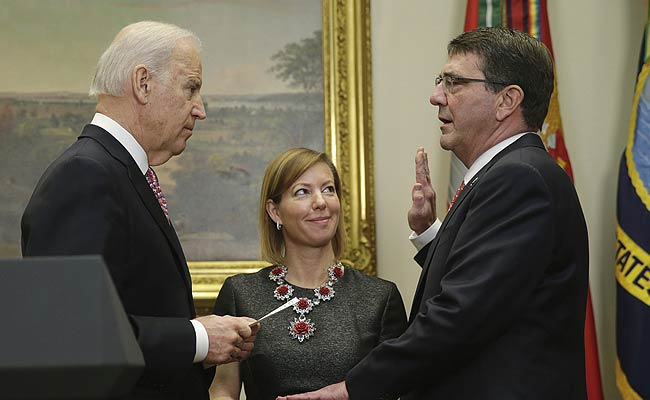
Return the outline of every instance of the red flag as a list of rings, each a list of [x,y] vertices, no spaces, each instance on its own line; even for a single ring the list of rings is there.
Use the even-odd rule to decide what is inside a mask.
[[[548,18],[546,0],[468,0],[465,23],[465,31],[482,26],[505,26],[526,32],[542,41],[553,54]],[[540,134],[550,154],[569,176],[573,181],[573,176],[570,161],[563,137],[563,130],[560,114],[556,79],[547,115]],[[589,400],[603,400],[597,344],[592,303],[589,290],[588,294],[585,327],[585,352],[587,392]],[[458,160],[452,160],[452,174],[450,186],[457,187],[464,173],[455,172],[461,170]]]

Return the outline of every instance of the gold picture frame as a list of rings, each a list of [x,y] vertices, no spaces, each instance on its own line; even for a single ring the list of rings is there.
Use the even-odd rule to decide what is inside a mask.
[[[342,181],[342,202],[347,238],[343,261],[371,275],[376,275],[375,221],[372,122],[370,20],[370,0],[322,0],[323,30],[323,74],[325,151],[329,154],[336,165]],[[217,295],[225,279],[233,274],[254,272],[267,265],[265,261],[203,261],[188,263],[192,278],[194,299],[199,315],[210,313]]]

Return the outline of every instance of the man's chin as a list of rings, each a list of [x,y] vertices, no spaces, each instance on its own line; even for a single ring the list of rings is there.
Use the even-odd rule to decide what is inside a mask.
[[[443,134],[440,138],[440,147],[445,150],[449,151],[453,149],[453,144],[451,138],[443,133]]]
[[[189,139],[189,136],[188,138],[179,143],[173,150],[172,148],[172,156],[176,156],[181,154],[181,153],[185,151],[187,144],[187,139]]]

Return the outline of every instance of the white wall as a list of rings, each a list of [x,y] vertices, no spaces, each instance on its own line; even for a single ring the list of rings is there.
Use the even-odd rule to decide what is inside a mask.
[[[605,399],[619,399],[614,379],[615,345],[615,284],[613,270],[615,231],[615,207],[618,164],[627,134],[639,48],[644,24],[645,2],[641,0],[616,1],[598,0],[547,0],[559,88],[559,95],[565,138],[573,169],[575,182],[587,220],[590,238],[591,287],[595,312]],[[409,308],[420,270],[412,258],[415,252],[407,238],[409,231],[406,220],[413,180],[413,159],[417,147],[423,145],[428,151],[433,183],[439,194],[438,213],[443,216],[449,169],[449,155],[440,149],[437,109],[427,103],[433,87],[433,80],[446,60],[446,43],[463,30],[466,1],[458,0],[371,0],[373,68],[373,89],[378,265],[379,275],[397,283]]]

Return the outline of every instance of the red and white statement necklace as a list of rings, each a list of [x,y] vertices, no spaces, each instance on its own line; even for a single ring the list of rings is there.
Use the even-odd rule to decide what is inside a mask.
[[[313,308],[322,302],[331,300],[335,294],[333,286],[344,274],[344,266],[338,261],[336,261],[328,267],[328,280],[318,288],[313,289],[314,293],[313,299],[304,298],[299,298],[297,303],[293,305],[293,309],[299,316],[293,318],[288,328],[289,332],[293,339],[297,339],[300,343],[314,335],[316,328],[315,323],[305,317]],[[288,271],[287,267],[283,265],[278,265],[270,271],[269,276],[270,280],[276,282],[278,286],[274,289],[274,297],[279,301],[288,301],[291,297],[294,291],[293,286],[285,281],[284,279]]]

